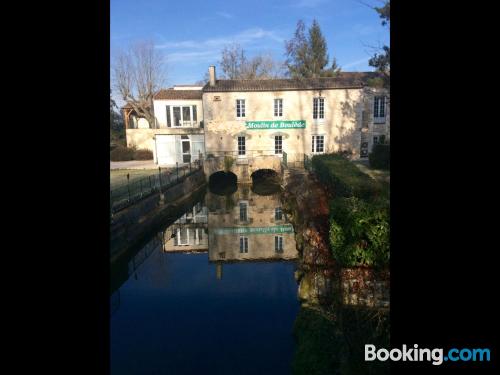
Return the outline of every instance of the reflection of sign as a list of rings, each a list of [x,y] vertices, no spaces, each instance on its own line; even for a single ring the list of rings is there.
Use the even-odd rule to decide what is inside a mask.
[[[246,121],[246,129],[284,129],[305,128],[306,126],[306,120],[295,120],[293,121]]]
[[[218,228],[214,230],[215,235],[236,234],[268,234],[289,233],[293,233],[293,227],[290,225],[279,225],[281,226],[263,227],[238,227]]]

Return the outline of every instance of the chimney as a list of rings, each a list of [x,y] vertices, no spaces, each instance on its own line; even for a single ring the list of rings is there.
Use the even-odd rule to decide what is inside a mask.
[[[215,70],[215,66],[211,65],[213,66],[209,66],[209,85],[213,87],[214,85],[215,87],[216,77]]]

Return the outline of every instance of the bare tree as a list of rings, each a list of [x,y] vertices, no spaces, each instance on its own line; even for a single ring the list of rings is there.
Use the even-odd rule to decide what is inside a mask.
[[[228,79],[259,79],[274,78],[282,76],[283,64],[276,62],[270,54],[260,54],[250,59],[247,58],[244,50],[237,44],[233,44],[224,47],[222,51],[221,60],[219,63],[221,67],[223,76]]]
[[[283,63],[276,62],[270,54],[261,54],[245,62],[242,67],[241,76],[242,79],[261,79],[276,78],[280,77],[284,75],[283,71],[284,67]]]
[[[236,79],[241,78],[241,73],[243,65],[246,63],[246,58],[245,53],[239,44],[234,43],[224,47],[221,53],[221,57],[220,64],[222,71],[224,77],[228,79]]]
[[[152,128],[155,126],[155,120],[153,108],[153,96],[162,86],[165,80],[164,71],[164,64],[162,56],[156,48],[155,50],[153,41],[142,41],[131,45],[127,51],[122,51],[117,56],[113,68],[115,85],[123,100],[130,104],[136,113],[147,120]]]

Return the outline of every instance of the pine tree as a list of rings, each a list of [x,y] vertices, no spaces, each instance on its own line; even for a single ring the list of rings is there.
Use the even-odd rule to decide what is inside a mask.
[[[375,53],[375,54],[369,61],[369,65],[375,68],[378,72],[382,73],[383,77],[384,85],[389,88],[390,82],[390,47],[385,45],[381,49],[379,53]],[[381,25],[390,27],[390,0],[387,0],[382,7],[374,7],[374,9],[379,15],[382,20]]]
[[[308,45],[310,58],[309,61],[310,66],[308,70],[310,71],[311,77],[319,77],[324,69],[328,62],[327,46],[326,41],[322,33],[318,23],[315,19],[309,31]]]
[[[335,58],[333,58],[331,67],[324,69],[328,64],[329,57],[328,57],[326,40],[322,33],[318,22],[314,20],[312,26],[309,28],[307,38],[305,34],[305,26],[303,21],[299,19],[294,36],[291,40],[285,42],[286,56],[285,66],[288,70],[288,75],[294,78],[331,77],[335,76],[340,70]]]

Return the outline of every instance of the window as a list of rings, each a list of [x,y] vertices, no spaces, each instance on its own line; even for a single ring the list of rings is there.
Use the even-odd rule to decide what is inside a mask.
[[[324,119],[324,98],[313,98],[313,119]]]
[[[374,122],[377,123],[385,123],[385,96],[377,96],[379,97],[374,97]]]
[[[240,253],[248,253],[248,237],[240,237]]]
[[[246,153],[246,146],[245,137],[243,136],[238,136],[238,155],[245,155]]]
[[[282,209],[281,207],[277,207],[276,209],[275,207],[275,220],[282,220]]]
[[[239,118],[244,118],[245,116],[245,99],[237,99],[236,102],[236,117]]]
[[[385,135],[382,135],[378,136],[374,136],[373,139],[373,143],[374,145],[379,144],[385,144]]]
[[[182,107],[182,115],[183,113],[182,120],[182,126],[190,126],[191,122],[191,107]]]
[[[167,127],[171,127],[172,126],[171,124],[170,107],[171,106],[166,106],[166,113],[167,123]]]
[[[323,153],[324,151],[324,135],[313,135],[312,138],[312,152],[315,153]]]
[[[166,106],[167,116],[167,127],[193,127],[197,126],[197,114],[196,105],[191,106]],[[170,108],[172,108],[172,112],[170,112]]]
[[[203,228],[196,228],[195,231],[195,245],[199,245],[202,241],[203,239]]]
[[[274,99],[274,116],[277,117],[282,117],[283,115],[283,99]]]
[[[283,152],[283,150],[282,145],[283,147],[282,141],[282,137],[280,134],[279,136],[275,136],[275,154],[282,154]]]
[[[246,202],[241,202],[239,203],[240,217],[240,221],[248,221],[248,203]]]
[[[182,126],[181,125],[181,107],[173,107],[173,126],[178,127]]]
[[[174,245],[179,246],[185,246],[189,245],[189,229],[187,228],[179,228],[178,227],[176,236],[174,239]]]
[[[275,252],[278,253],[282,253],[283,251],[283,236],[275,236]]]

